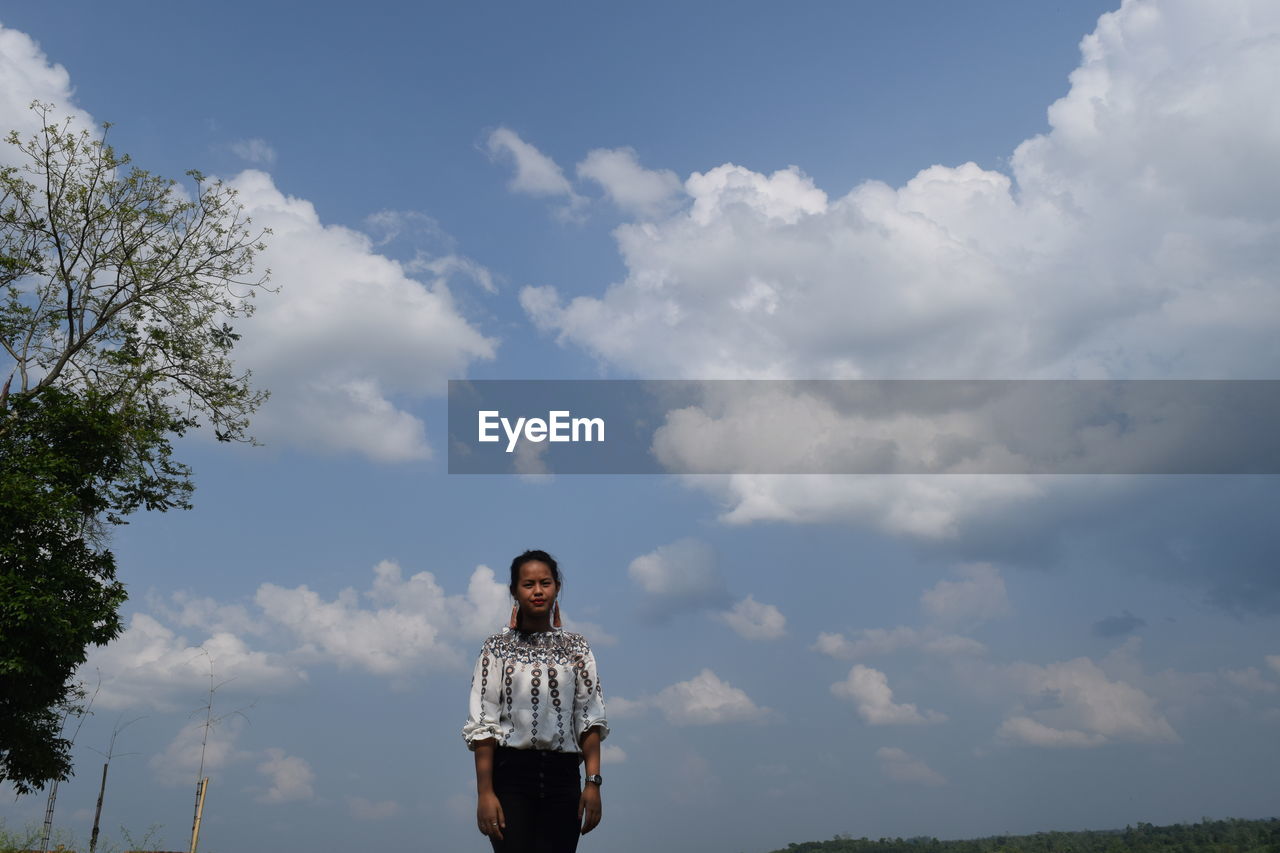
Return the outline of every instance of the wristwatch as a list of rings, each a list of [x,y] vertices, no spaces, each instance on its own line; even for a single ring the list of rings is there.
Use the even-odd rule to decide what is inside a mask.
[[[593,774],[585,776],[585,782],[594,783],[598,786],[602,785],[603,780],[601,775],[597,774]]]

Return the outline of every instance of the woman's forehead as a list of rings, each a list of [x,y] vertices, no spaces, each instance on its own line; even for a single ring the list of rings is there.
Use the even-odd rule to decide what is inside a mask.
[[[532,580],[549,579],[554,580],[554,576],[551,571],[548,565],[540,561],[532,560],[521,565],[519,571],[519,576],[520,580]]]

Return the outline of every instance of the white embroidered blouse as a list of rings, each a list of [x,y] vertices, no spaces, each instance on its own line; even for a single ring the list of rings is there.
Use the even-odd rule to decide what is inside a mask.
[[[493,737],[500,746],[579,753],[580,737],[592,727],[599,727],[602,741],[608,734],[603,695],[593,654],[583,635],[558,629],[541,632],[528,632],[506,628],[486,639],[475,666],[471,687],[469,714],[461,734],[472,751],[478,742]]]

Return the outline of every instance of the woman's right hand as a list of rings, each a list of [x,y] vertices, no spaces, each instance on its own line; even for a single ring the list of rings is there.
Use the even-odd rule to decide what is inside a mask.
[[[502,831],[505,827],[505,820],[500,802],[496,794],[489,792],[478,796],[477,816],[478,826],[481,833],[501,841],[503,838]]]

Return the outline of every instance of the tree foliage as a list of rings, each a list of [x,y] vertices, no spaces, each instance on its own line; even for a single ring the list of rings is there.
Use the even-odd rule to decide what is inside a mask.
[[[69,746],[59,733],[60,720],[75,700],[74,671],[86,658],[88,645],[105,643],[120,633],[118,610],[126,595],[106,543],[108,529],[137,509],[189,508],[190,469],[173,459],[171,440],[207,419],[219,441],[248,441],[248,419],[267,394],[250,386],[249,372],[237,372],[229,354],[239,336],[229,322],[252,312],[252,296],[267,280],[254,272],[254,255],[264,247],[229,187],[191,171],[195,192],[131,165],[100,137],[53,120],[50,105],[36,103],[41,129],[25,140],[12,132],[7,139],[23,165],[0,168],[0,368],[7,377],[0,389],[0,776],[25,792],[70,775]]]
[[[843,835],[831,840],[794,843],[772,853],[1113,853],[1117,851],[1151,853],[1280,853],[1280,818],[1256,820],[1235,819],[1211,820],[1206,818],[1199,823],[1158,826],[1143,822],[1121,830],[1094,830],[1042,832],[1031,835],[1006,835],[964,840],[941,840],[931,837],[856,839]]]

